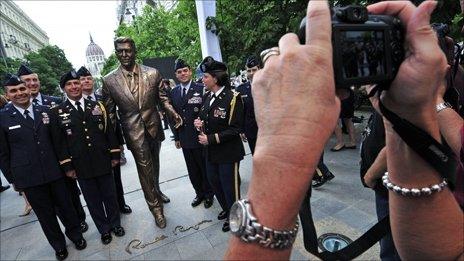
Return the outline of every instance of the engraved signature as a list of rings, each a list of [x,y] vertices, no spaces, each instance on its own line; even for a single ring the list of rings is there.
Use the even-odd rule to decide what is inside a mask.
[[[176,231],[178,230],[180,232],[185,232],[191,229],[198,230],[202,224],[212,222],[212,220],[204,220],[195,225],[185,228],[184,227],[180,225],[176,226],[174,230],[173,229],[173,234],[176,235],[177,235]]]
[[[142,241],[138,239],[135,239],[129,242],[129,243],[126,247],[125,251],[129,253],[129,254],[133,254],[132,253],[130,250],[131,248],[134,249],[142,249],[150,245],[154,244],[167,238],[169,237],[165,235],[161,235],[161,236],[155,238],[153,241],[142,244]]]
[[[156,243],[166,239],[169,236],[164,235],[160,235],[162,236],[155,237],[153,241],[145,243],[144,243],[139,239],[134,239],[129,242],[125,249],[126,253],[132,254],[131,249],[142,249],[148,246]],[[179,225],[175,227],[174,231],[173,229],[173,234],[177,236],[177,232],[181,232],[182,233],[187,231],[191,229],[198,230],[202,224],[212,222],[212,220],[204,220],[194,225],[184,228],[184,226]]]

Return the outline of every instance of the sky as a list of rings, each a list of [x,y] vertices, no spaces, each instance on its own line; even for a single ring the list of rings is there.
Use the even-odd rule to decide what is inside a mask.
[[[67,58],[77,70],[81,66],[85,65],[85,51],[90,42],[89,32],[91,33],[95,43],[101,47],[107,58],[113,51],[113,45],[114,31],[117,27],[117,20],[116,16],[117,0],[96,1],[84,0],[79,1],[57,0],[53,1],[31,0],[16,0],[15,3],[48,35],[50,45],[56,45],[63,49]]]

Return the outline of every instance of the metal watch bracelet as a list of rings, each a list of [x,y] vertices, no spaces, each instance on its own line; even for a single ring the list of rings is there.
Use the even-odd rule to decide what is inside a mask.
[[[241,200],[246,206],[248,221],[243,232],[239,237],[245,242],[253,243],[257,243],[263,247],[267,248],[276,249],[286,249],[290,248],[293,244],[296,238],[298,232],[299,224],[297,219],[294,228],[288,231],[276,230],[267,227],[260,224],[255,216],[251,212],[251,206],[249,200]]]

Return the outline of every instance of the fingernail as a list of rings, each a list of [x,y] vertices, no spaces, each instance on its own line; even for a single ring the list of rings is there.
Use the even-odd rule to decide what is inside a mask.
[[[428,9],[427,11],[429,15],[431,15],[435,9],[438,3],[437,1],[430,1],[433,3],[429,4]]]

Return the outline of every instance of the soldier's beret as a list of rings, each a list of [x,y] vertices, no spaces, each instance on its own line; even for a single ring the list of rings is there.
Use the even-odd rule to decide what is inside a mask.
[[[179,58],[179,59],[176,60],[175,63],[174,71],[178,71],[176,70],[187,67],[191,68],[190,67],[184,60]]]
[[[247,58],[246,63],[246,67],[251,68],[256,66],[260,66],[260,62],[255,56],[251,56]]]
[[[23,64],[22,63],[18,70],[17,75],[17,76],[21,77],[20,76],[33,74],[34,72],[29,68]]]
[[[74,69],[73,69],[61,76],[60,83],[60,87],[63,89],[67,81],[72,80],[79,80],[79,77]]]
[[[77,74],[79,77],[86,76],[92,76],[92,75],[88,69],[86,67],[82,66],[77,72]]]
[[[203,73],[218,72],[223,72],[227,71],[227,66],[223,63],[215,60],[210,56],[209,56],[205,58],[200,65],[200,69]]]
[[[3,82],[3,86],[16,86],[24,82],[16,75],[8,73],[5,77],[5,81]]]

